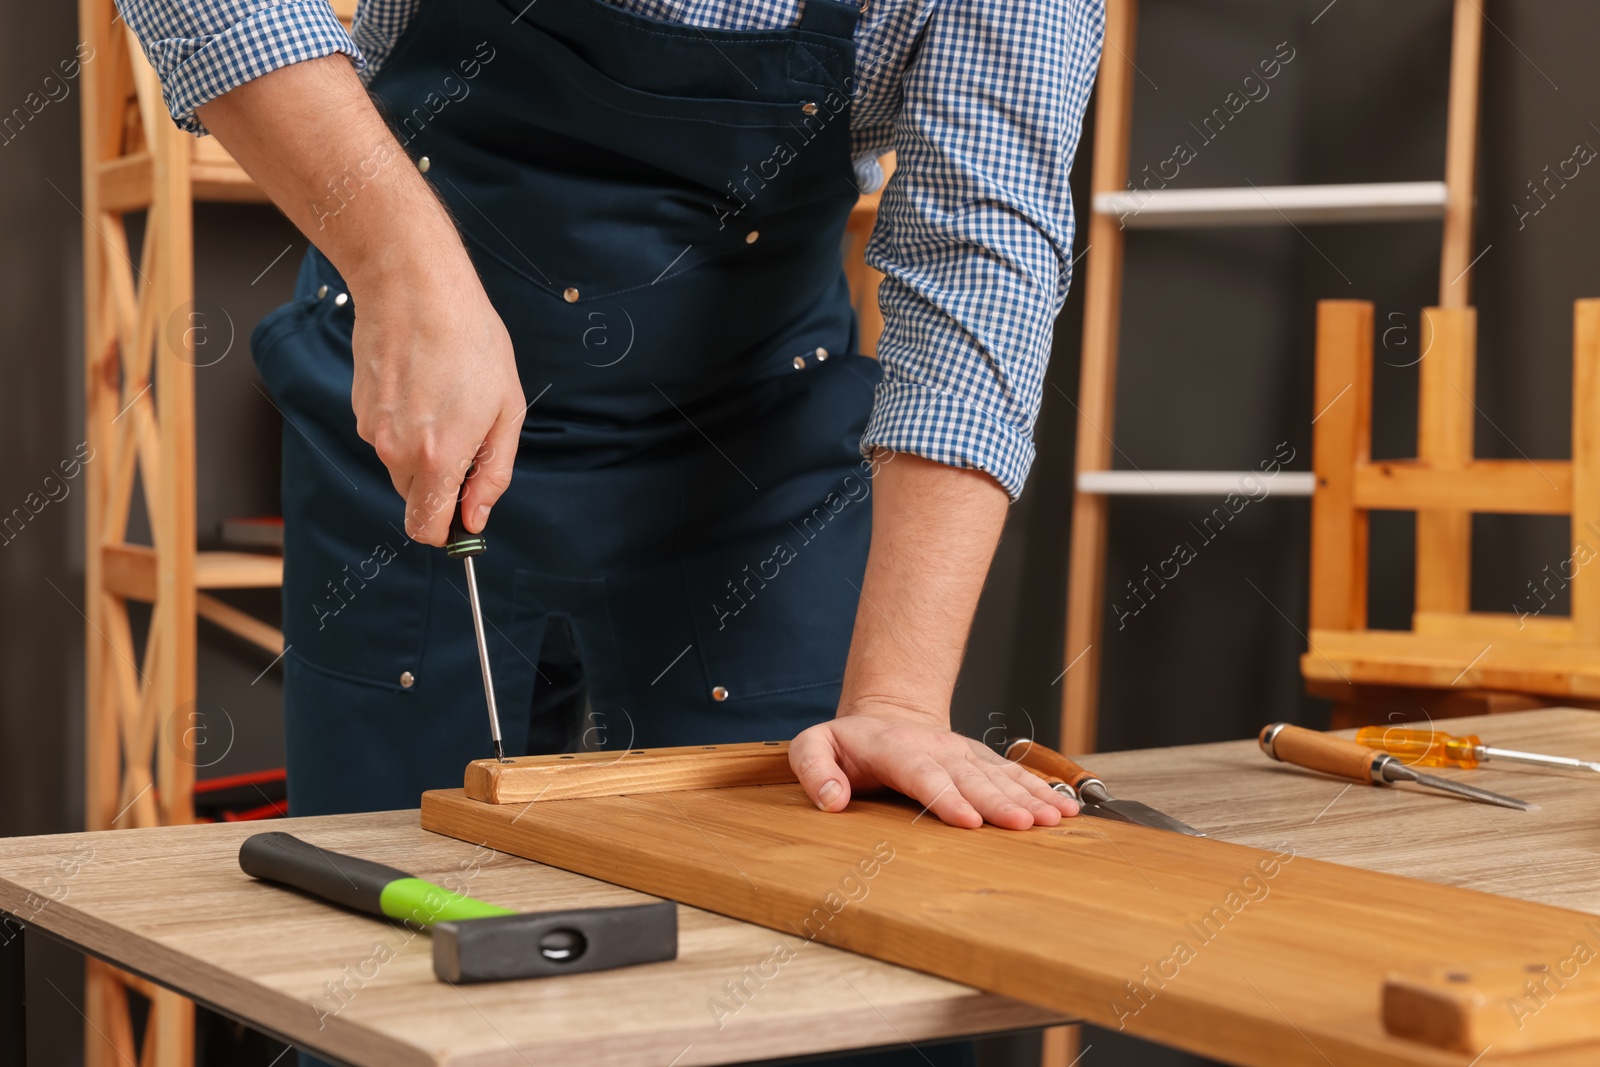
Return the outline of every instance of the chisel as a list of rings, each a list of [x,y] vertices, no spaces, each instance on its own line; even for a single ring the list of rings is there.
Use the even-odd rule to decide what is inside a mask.
[[[461,499],[459,496],[445,546],[448,557],[461,559],[464,565],[468,595],[484,685],[495,758],[499,763],[506,761],[499,722],[486,636],[478,589],[475,576],[474,557],[483,553],[487,547],[486,539],[481,535],[469,534],[464,525],[461,509]],[[467,479],[463,480],[461,494],[464,498]],[[469,469],[467,480],[472,476]]]
[[[1259,734],[1260,747],[1270,758],[1366,784],[1386,785],[1396,781],[1407,781],[1474,800],[1525,811],[1536,810],[1536,805],[1514,798],[1447,779],[1417,772],[1385,752],[1376,752],[1355,741],[1280,722],[1268,725]]]
[[[1019,739],[1007,747],[1006,758],[1045,776],[1058,779],[1053,788],[1079,801],[1083,814],[1201,837],[1204,833],[1141,802],[1114,798],[1099,778],[1069,758],[1029,739]]]

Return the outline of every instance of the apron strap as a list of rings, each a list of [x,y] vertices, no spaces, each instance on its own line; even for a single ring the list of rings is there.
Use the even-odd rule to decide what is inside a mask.
[[[848,40],[853,39],[860,11],[856,5],[836,0],[803,0],[801,15],[798,26],[801,31],[813,32]]]

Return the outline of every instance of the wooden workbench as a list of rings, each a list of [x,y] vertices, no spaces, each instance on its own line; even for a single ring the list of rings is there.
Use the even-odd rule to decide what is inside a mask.
[[[187,993],[288,1041],[355,1063],[681,1065],[719,1063],[1042,1025],[1057,1018],[1020,1003],[689,908],[681,908],[682,956],[677,962],[567,978],[452,989],[433,980],[423,938],[396,946],[404,934],[387,925],[249,881],[234,862],[239,841],[261,826],[215,825],[0,840],[0,909],[31,919],[33,927]],[[1351,786],[1266,761],[1251,740],[1216,745],[1099,755],[1088,761],[1120,795],[1141,799],[1227,840],[1273,849],[1285,843],[1307,856],[1600,914],[1600,880],[1592,876],[1600,823],[1593,815],[1600,780],[1522,768],[1483,768],[1469,779],[1543,805],[1537,825],[1507,819],[1517,814],[1426,794]],[[440,881],[454,876],[472,894],[523,910],[635,901],[635,893],[421,831],[414,811],[281,822],[273,825],[334,849],[357,853]],[[1551,710],[1448,723],[1503,745],[1600,759],[1600,714]],[[763,965],[781,944],[797,954],[731,1016],[712,1009],[732,1002],[724,985]],[[370,965],[379,944],[394,946],[395,960]],[[331,1000],[326,983],[342,983],[354,993]]]
[[[943,980],[687,907],[679,909],[680,955],[677,961],[553,979],[455,986],[434,979],[428,936],[254,881],[239,870],[236,853],[243,839],[265,829],[283,830],[333,850],[372,859],[494,903],[523,910],[630,904],[650,900],[639,893],[422,831],[415,810],[240,824],[193,825],[0,840],[0,909],[61,940],[183,993],[280,1039],[337,1061],[366,1065],[469,1064],[473,1067],[715,1064],[1036,1027],[1060,1020],[1046,1011]],[[712,1012],[728,998],[724,984],[765,968],[780,944],[796,953],[734,1017]]]

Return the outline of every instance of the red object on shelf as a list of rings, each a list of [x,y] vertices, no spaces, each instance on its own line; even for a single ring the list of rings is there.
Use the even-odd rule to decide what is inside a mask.
[[[271,769],[196,781],[194,792],[194,805],[197,822],[230,822],[258,820],[285,816],[287,810],[286,787],[286,771],[282,768]]]

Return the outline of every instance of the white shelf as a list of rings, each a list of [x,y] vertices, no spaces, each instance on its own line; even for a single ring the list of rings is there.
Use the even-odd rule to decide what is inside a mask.
[[[1445,182],[1420,182],[1159,190],[1097,193],[1092,200],[1094,212],[1119,217],[1125,229],[1148,229],[1426,220],[1443,218],[1447,196]]]
[[[1281,471],[1271,476],[1259,471],[1114,471],[1081,471],[1076,478],[1079,492],[1110,496],[1222,496],[1234,492],[1259,492],[1258,486],[1265,485],[1270,496],[1311,497],[1315,487],[1315,475],[1310,472]]]

